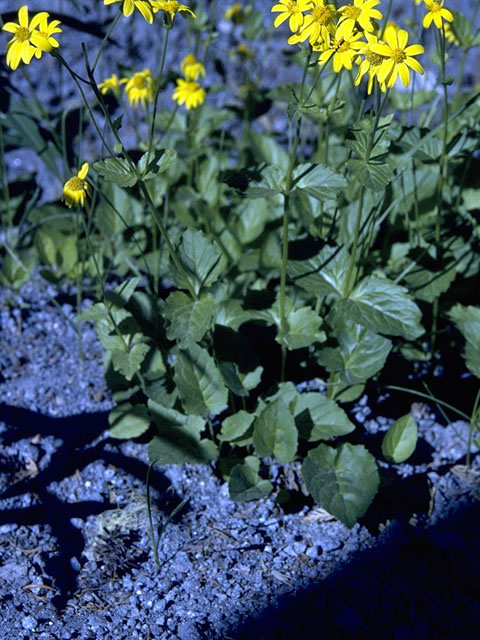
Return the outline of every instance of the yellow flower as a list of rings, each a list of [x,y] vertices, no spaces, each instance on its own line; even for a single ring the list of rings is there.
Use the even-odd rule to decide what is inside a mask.
[[[255,52],[251,49],[244,43],[239,43],[236,48],[229,50],[229,55],[233,56],[237,56],[245,60],[251,60],[255,58]]]
[[[205,91],[198,83],[182,79],[177,79],[177,87],[172,95],[172,99],[177,101],[180,106],[185,102],[186,109],[194,108],[203,103],[205,99]]]
[[[193,54],[188,54],[183,60],[181,64],[181,68],[184,75],[187,80],[191,80],[196,81],[199,75],[205,77],[205,68],[203,64],[197,60]]]
[[[125,90],[127,94],[130,106],[132,102],[135,109],[140,101],[142,108],[146,107],[146,101],[153,102],[154,94],[154,89],[153,78],[149,69],[144,69],[143,71],[137,72],[130,78],[123,78],[120,80],[120,84],[125,84]]]
[[[107,5],[118,2],[123,2],[122,12],[124,16],[129,17],[133,12],[136,7],[147,22],[151,24],[153,21],[153,15],[152,8],[149,2],[145,0],[104,0],[104,4]]]
[[[311,8],[312,4],[312,0],[279,0],[279,2],[272,7],[271,12],[279,12],[279,14],[274,21],[274,27],[277,28],[288,19],[289,21],[289,27],[292,32],[297,32],[303,24],[304,20],[304,12]]]
[[[118,96],[120,92],[120,81],[115,73],[110,76],[110,77],[106,78],[103,82],[99,83],[98,87],[100,90],[102,95],[105,95],[108,91],[112,91],[116,95]]]
[[[49,51],[53,48],[58,48],[59,44],[56,39],[51,36],[56,33],[60,33],[63,31],[57,26],[61,24],[59,20],[53,20],[49,25],[47,15],[38,14],[42,16],[39,23],[38,27],[38,31],[39,35],[43,37],[50,47]],[[43,49],[37,47],[34,54],[37,59],[39,59],[43,53]]]
[[[447,21],[444,26],[444,31],[446,40],[451,43],[455,44],[456,46],[460,46],[460,43],[461,44],[456,35],[450,24]]]
[[[303,42],[308,39],[311,45],[313,46],[322,42],[329,42],[330,38],[334,31],[334,24],[333,20],[335,16],[336,12],[334,5],[329,4],[325,4],[325,0],[312,0],[310,10],[304,18],[303,24],[298,34],[295,34],[288,39],[288,44],[295,44],[299,42]]]
[[[379,43],[378,38],[374,34],[364,33],[368,43],[358,52],[365,57],[359,66],[359,70],[354,82],[355,87],[359,85],[364,75],[368,73],[368,78],[367,91],[370,96],[373,88],[373,84],[381,65],[385,58],[371,49],[371,45]],[[384,93],[386,90],[386,86],[384,82],[379,84],[380,88]]]
[[[354,26],[359,25],[362,30],[366,32],[374,32],[374,27],[371,20],[378,19],[382,19],[382,13],[376,9],[374,7],[380,3],[380,0],[354,0],[353,4],[343,6],[339,8],[339,12],[342,14],[339,23],[347,22],[347,23],[351,22]]]
[[[345,23],[338,27],[334,36],[330,42],[325,44],[325,48],[323,52],[319,57],[318,64],[324,64],[333,56],[333,70],[338,73],[343,67],[351,71],[354,59],[358,56],[359,50],[363,48],[364,42],[357,41],[364,35],[360,32],[353,34],[353,23]]]
[[[244,8],[240,2],[236,2],[228,8],[225,12],[224,17],[225,20],[229,20],[236,24],[241,24],[245,23],[246,17],[250,11],[250,7]]]
[[[431,26],[432,20],[438,29],[442,29],[443,19],[449,22],[453,22],[454,18],[452,13],[447,9],[443,8],[444,0],[439,1],[433,0],[424,0],[426,7],[428,11],[423,20],[423,27],[428,28]]]
[[[33,56],[40,57],[43,51],[50,52],[54,45],[49,41],[54,39],[41,34],[36,28],[40,23],[45,24],[49,15],[47,12],[41,12],[35,15],[29,23],[28,15],[28,6],[24,5],[18,10],[18,18],[19,24],[12,22],[6,22],[1,29],[14,34],[12,39],[7,44],[7,52],[6,59],[7,65],[14,71],[22,60],[26,65],[30,63]],[[55,30],[58,21],[55,21],[52,24]],[[41,51],[37,55],[37,49]]]
[[[172,26],[176,14],[179,13],[185,18],[189,15],[195,18],[195,14],[188,6],[181,4],[176,0],[150,0],[154,12],[163,11],[165,23],[166,26]]]
[[[62,199],[69,208],[75,205],[79,204],[83,207],[85,203],[85,195],[90,193],[90,187],[86,180],[89,168],[89,163],[84,163],[76,175],[69,179],[64,185]]]
[[[425,52],[424,47],[418,44],[407,46],[408,40],[408,35],[407,31],[400,29],[397,31],[392,27],[387,27],[384,36],[386,43],[371,44],[371,51],[385,57],[377,74],[377,78],[380,83],[385,82],[389,88],[393,87],[398,77],[400,77],[405,87],[409,85],[410,81],[410,68],[423,75],[424,71],[421,65],[413,56],[421,54]]]

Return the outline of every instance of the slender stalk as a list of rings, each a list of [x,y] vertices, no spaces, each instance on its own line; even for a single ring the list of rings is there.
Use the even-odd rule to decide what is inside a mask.
[[[150,130],[150,134],[148,152],[148,160],[145,166],[147,167],[150,156],[153,146],[154,130],[158,104],[158,100],[164,68],[170,28],[166,27],[161,57],[160,68],[156,78],[155,84],[156,84]]]
[[[98,50],[92,66],[92,73],[94,72],[103,50],[112,33],[122,14],[120,7],[119,6],[119,10],[113,21],[109,27],[106,34],[101,43]]]
[[[469,469],[471,465],[471,451],[473,436],[473,432],[475,429],[476,425],[479,416],[480,388],[476,396],[472,413],[469,423],[469,429],[467,445],[466,460],[466,465]]]

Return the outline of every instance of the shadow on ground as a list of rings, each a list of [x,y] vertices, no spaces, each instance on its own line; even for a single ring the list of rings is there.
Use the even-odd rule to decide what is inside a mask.
[[[81,531],[71,524],[71,518],[85,519],[90,515],[97,515],[116,506],[108,501],[82,501],[71,503],[64,502],[47,490],[50,482],[59,482],[97,460],[103,460],[106,466],[110,464],[145,483],[147,465],[142,461],[126,456],[122,453],[105,450],[108,443],[118,447],[120,441],[108,438],[95,445],[90,444],[108,428],[108,412],[100,412],[60,418],[53,418],[26,409],[0,404],[0,420],[9,426],[9,431],[2,433],[2,444],[7,447],[15,442],[38,434],[42,437],[53,436],[62,442],[50,459],[48,466],[33,477],[23,479],[9,486],[0,496],[0,500],[31,494],[38,496],[38,505],[0,510],[0,524],[33,525],[49,524],[58,543],[59,555],[51,555],[46,564],[46,569],[54,581],[58,593],[50,602],[61,610],[77,588],[77,579],[79,571],[71,565],[71,558],[81,558],[85,543]],[[161,496],[165,496],[165,500],[156,500],[156,506],[168,515],[181,499],[173,493],[168,479],[156,469],[150,472],[150,488]],[[17,469],[15,462],[0,455],[0,472],[11,478]],[[188,511],[188,504],[181,513]]]
[[[480,637],[480,600],[478,596],[478,587],[480,583],[480,555],[478,551],[478,534],[480,522],[480,503],[471,497],[467,502],[452,509],[448,516],[427,530],[396,522],[391,523],[382,533],[375,548],[359,554],[351,564],[341,568],[327,579],[309,586],[296,594],[281,597],[276,604],[244,620],[241,625],[224,632],[216,639],[227,640],[309,640],[362,637],[401,640],[451,638],[473,639]]]

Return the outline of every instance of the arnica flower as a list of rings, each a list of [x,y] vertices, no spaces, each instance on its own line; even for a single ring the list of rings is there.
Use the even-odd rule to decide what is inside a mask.
[[[358,52],[364,57],[359,67],[358,73],[354,82],[355,87],[359,85],[363,77],[368,73],[367,91],[370,96],[373,88],[374,81],[381,66],[385,58],[372,50],[370,45],[378,44],[378,39],[376,35],[368,33],[364,33],[368,43]],[[385,82],[379,84],[380,88],[384,93],[386,90],[386,85]]]
[[[120,80],[120,84],[125,84],[125,90],[128,97],[129,105],[133,104],[135,109],[140,101],[142,108],[146,108],[146,101],[153,102],[154,94],[154,86],[152,74],[149,69],[144,69],[143,71],[137,72],[130,78],[124,78]]]
[[[444,8],[444,0],[439,1],[433,0],[424,0],[426,7],[428,11],[423,20],[423,28],[429,28],[433,22],[438,29],[442,29],[443,20],[449,22],[453,22],[454,18],[453,14],[449,10]]]
[[[458,46],[461,44],[456,35],[450,24],[447,21],[444,26],[444,29],[445,37],[447,41]]]
[[[69,208],[78,204],[83,207],[85,203],[85,195],[90,193],[90,187],[86,180],[89,168],[89,163],[84,163],[76,175],[69,179],[64,185],[62,199]]]
[[[181,4],[176,0],[150,0],[154,12],[163,11],[164,15],[164,22],[166,27],[172,27],[174,19],[177,13],[179,13],[185,18],[189,15],[195,18],[195,14],[188,6]]]
[[[187,110],[195,108],[204,102],[205,98],[205,90],[196,82],[181,79],[177,79],[177,87],[172,95],[172,99],[177,101],[179,105],[185,104]]]
[[[104,0],[104,5],[109,5],[118,2],[123,2],[122,10],[124,17],[129,17],[133,12],[136,7],[147,22],[151,24],[153,21],[154,16],[153,15],[152,8],[149,2],[145,0]]]
[[[363,32],[354,33],[354,29],[352,23],[345,23],[338,27],[334,36],[328,44],[326,42],[323,52],[319,57],[318,64],[324,64],[331,58],[333,58],[333,70],[338,73],[343,67],[351,71],[354,61],[359,54],[359,50],[363,48],[365,42],[359,42],[359,39],[363,37]]]
[[[336,13],[335,5],[329,4],[325,4],[325,0],[312,0],[310,11],[304,18],[303,24],[298,34],[295,34],[288,39],[288,44],[296,44],[304,41],[308,39],[312,46],[318,45],[324,42],[328,42],[335,31],[334,20]]]
[[[120,92],[120,81],[115,73],[110,76],[110,77],[106,78],[103,82],[99,83],[98,88],[100,89],[102,96],[109,92],[107,91],[112,91],[117,97]]]
[[[312,0],[279,0],[279,2],[272,7],[271,12],[278,12],[279,14],[274,21],[274,27],[277,28],[288,19],[289,21],[289,27],[292,32],[295,33],[301,28],[304,22],[304,12],[311,8],[312,4]]]
[[[374,32],[374,25],[372,24],[372,20],[379,20],[383,17],[381,12],[374,8],[374,7],[380,3],[380,0],[354,0],[353,4],[347,5],[340,7],[338,11],[342,14],[339,23],[351,21],[354,26],[359,26],[364,32]]]
[[[195,58],[194,54],[189,54],[182,60],[181,67],[182,71],[186,79],[195,81],[200,76],[205,77],[205,68],[203,64]]]
[[[407,46],[408,40],[408,35],[407,31],[400,29],[397,31],[392,27],[386,27],[384,37],[387,43],[380,43],[369,45],[372,51],[379,54],[385,58],[381,65],[380,69],[377,73],[377,78],[380,83],[385,82],[389,88],[393,87],[398,77],[400,77],[404,86],[407,87],[410,82],[410,68],[422,75],[424,72],[423,67],[413,56],[423,54],[425,51],[423,46],[418,44]]]
[[[53,38],[53,34],[57,33],[61,33],[63,31],[57,26],[61,24],[59,20],[52,20],[49,24],[48,21],[47,15],[42,15],[42,16],[38,26],[38,31],[41,36],[44,37],[47,42],[51,48],[58,48],[59,44],[57,40]],[[37,59],[40,59],[42,54],[43,54],[43,50],[37,47],[34,54]]]
[[[244,24],[247,16],[250,11],[250,7],[244,7],[240,2],[236,2],[228,8],[225,12],[224,17],[225,20],[231,21],[235,24]]]
[[[59,21],[53,21],[49,27],[47,20],[50,15],[46,12],[41,12],[35,15],[29,23],[28,6],[24,5],[18,10],[18,18],[19,24],[12,22],[6,22],[1,29],[14,34],[12,39],[7,44],[6,63],[12,70],[16,70],[21,60],[28,65],[34,55],[38,58],[45,52],[50,52],[54,46],[58,46],[58,43],[51,37],[51,33],[60,32],[61,30],[57,28]],[[43,24],[42,33],[35,28]],[[38,49],[41,53],[36,53]]]

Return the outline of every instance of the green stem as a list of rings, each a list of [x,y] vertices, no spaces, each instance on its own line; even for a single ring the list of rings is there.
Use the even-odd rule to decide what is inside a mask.
[[[150,133],[148,152],[148,160],[145,166],[147,172],[147,168],[153,146],[154,130],[158,104],[158,100],[166,57],[166,54],[170,29],[166,27],[161,57],[160,68],[155,81],[156,85],[153,106],[153,111],[151,120]]]
[[[469,423],[469,429],[467,445],[466,460],[466,465],[469,469],[471,465],[471,451],[473,436],[473,432],[475,429],[476,424],[478,420],[479,405],[480,399],[480,388],[476,396],[472,413]]]
[[[122,14],[120,7],[119,10],[113,21],[109,27],[106,34],[101,43],[97,52],[94,62],[92,66],[92,74],[95,70],[98,62],[100,58],[102,52],[109,38],[120,18]]]

